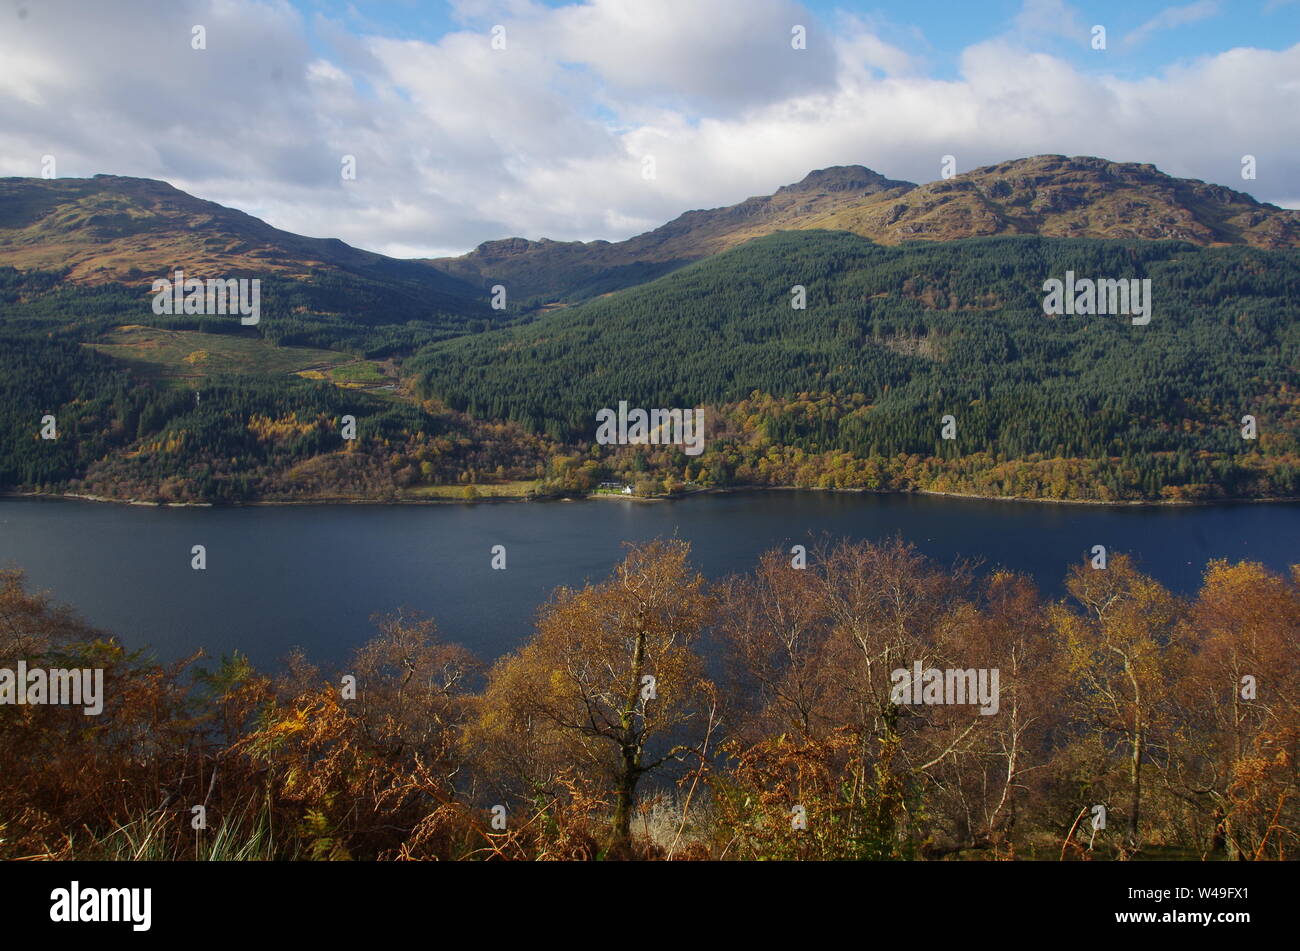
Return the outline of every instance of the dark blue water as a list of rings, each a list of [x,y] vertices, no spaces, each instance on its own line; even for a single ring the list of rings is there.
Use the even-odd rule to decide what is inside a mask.
[[[271,666],[297,645],[319,663],[334,664],[373,634],[370,615],[409,606],[435,617],[444,636],[490,659],[519,646],[530,631],[533,614],[555,586],[601,579],[622,556],[622,542],[676,536],[692,542],[696,565],[710,578],[751,568],[762,551],[832,534],[877,540],[898,533],[943,562],[960,555],[1030,573],[1047,593],[1060,593],[1065,571],[1097,544],[1134,555],[1145,570],[1178,592],[1194,591],[1209,558],[1254,559],[1280,570],[1300,560],[1300,503],[1180,507],[1107,507],[811,492],[748,492],[655,503],[618,500],[411,506],[353,505],[172,509],[30,499],[0,499],[0,566],[26,568],[31,586],[46,590],[131,646],[149,645],[161,659],[175,659],[202,645],[215,656],[241,649],[259,665]],[[206,545],[207,570],[191,570],[191,547]],[[493,545],[506,546],[507,570],[490,568]]]

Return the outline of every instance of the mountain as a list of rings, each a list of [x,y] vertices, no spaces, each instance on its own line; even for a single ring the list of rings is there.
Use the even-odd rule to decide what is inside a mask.
[[[1300,278],[1296,215],[1223,187],[1169,177],[1149,166],[1039,155],[916,187],[853,165],[814,171],[801,182],[727,208],[691,212],[628,242],[495,242],[452,262],[399,261],[327,240],[299,237],[156,181],[106,176],[83,180],[0,179],[0,487],[175,501],[338,498],[420,498],[446,491],[584,492],[608,480],[656,486],[750,484],[949,492],[1090,500],[1300,496],[1300,326],[1293,309]],[[592,446],[594,412],[625,400],[638,407],[708,407],[707,446],[690,458],[670,447]],[[218,315],[152,313],[148,283],[179,266],[193,276],[262,276],[262,321],[252,328]],[[1151,281],[1151,322],[1044,315],[1044,278],[1076,273]],[[506,311],[489,310],[483,285],[501,281],[511,289]],[[33,426],[54,415],[59,438],[37,439]],[[939,437],[937,421],[950,414],[959,421],[955,440]],[[1244,415],[1258,420],[1259,439],[1241,438]],[[806,310],[793,309],[792,285],[806,286]],[[356,440],[342,437],[343,416],[356,419]]]
[[[486,287],[501,282],[521,297],[590,297],[657,277],[685,264],[725,251],[755,237],[797,228],[874,199],[900,196],[918,187],[914,183],[891,180],[863,166],[835,166],[811,172],[801,182],[781,187],[771,196],[751,197],[736,205],[709,210],[690,210],[659,228],[623,241],[560,242],[544,239],[537,241],[515,238],[485,242],[464,256],[429,260],[434,267],[460,279]]]
[[[880,195],[801,223],[800,227],[845,230],[887,245],[917,239],[946,240],[1009,234],[1116,239],[1178,240],[1204,246],[1240,244],[1271,249],[1300,246],[1300,212],[1282,209],[1225,187],[1166,175],[1150,164],[1118,163],[1098,158],[1043,155],[989,166],[922,186],[898,196]]]
[[[0,264],[24,270],[65,270],[69,281],[79,284],[146,283],[182,267],[193,277],[244,275],[302,280],[325,275],[357,277],[419,289],[432,306],[452,306],[465,299],[481,297],[477,290],[446,274],[419,264],[353,248],[340,240],[303,237],[273,227],[248,214],[191,196],[162,181],[113,175],[97,175],[89,179],[0,178]]]
[[[193,275],[251,273],[296,280],[358,278],[417,294],[429,308],[484,315],[485,290],[498,282],[507,286],[512,303],[572,302],[640,284],[762,236],[786,230],[844,230],[883,244],[1005,235],[1122,239],[1175,239],[1199,245],[1242,245],[1274,249],[1300,246],[1300,212],[1282,209],[1225,187],[1166,175],[1150,164],[1118,163],[1099,158],[1044,155],[1008,161],[923,185],[890,179],[860,165],[836,166],[811,172],[801,181],[727,207],[688,211],[659,228],[623,241],[566,242],[509,238],[485,242],[467,255],[423,261],[399,260],[354,248],[336,239],[308,238],[279,230],[249,215],[189,195],[162,181],[107,175],[86,179],[0,179],[0,265],[66,271],[75,283],[144,282],[182,266]]]
[[[784,230],[845,230],[882,244],[1004,235],[1122,239],[1174,239],[1205,246],[1238,244],[1264,248],[1300,247],[1300,212],[1282,209],[1225,187],[1166,175],[1150,164],[1118,163],[1098,158],[1042,155],[988,166],[922,186],[891,180],[861,166],[839,166],[812,172],[799,183],[781,187],[771,196],[750,198],[734,206],[684,214],[656,230],[619,242],[561,242],[515,238],[487,242],[465,256],[429,261],[435,268],[482,287],[501,282],[521,297],[581,299],[641,282],[758,237]]]
[[[48,300],[36,307],[42,318],[62,314],[84,323],[152,324],[180,330],[226,329],[222,321],[182,315],[161,321],[152,313],[151,283],[181,268],[191,278],[248,277],[260,279],[262,322],[257,333],[269,343],[348,350],[373,356],[409,352],[430,341],[458,335],[519,316],[494,313],[480,289],[417,261],[395,259],[355,248],[339,240],[311,238],[280,230],[246,213],[194,197],[163,181],[99,174],[89,179],[0,178],[0,267],[17,269],[23,298],[39,290]]]

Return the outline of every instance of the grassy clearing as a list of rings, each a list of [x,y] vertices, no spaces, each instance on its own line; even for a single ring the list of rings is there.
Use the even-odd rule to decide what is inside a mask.
[[[420,486],[411,489],[405,494],[409,497],[416,498],[465,500],[471,498],[523,498],[538,486],[538,481],[515,481],[498,484]]]
[[[389,380],[381,366],[371,361],[358,360],[336,351],[298,347],[277,347],[252,334],[206,334],[193,331],[177,331],[127,324],[115,330],[99,342],[85,345],[126,363],[141,376],[196,385],[216,374],[282,375],[295,373],[310,379],[326,380],[341,385],[380,385]]]
[[[357,361],[332,368],[328,371],[328,379],[337,384],[344,385],[350,384],[359,385],[384,384],[392,381],[378,364],[370,361]]]

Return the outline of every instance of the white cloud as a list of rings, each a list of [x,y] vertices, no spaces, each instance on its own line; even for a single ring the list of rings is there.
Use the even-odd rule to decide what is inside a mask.
[[[834,85],[835,73],[831,34],[824,33],[803,7],[788,0],[715,0],[707,5],[696,0],[658,0],[654,3],[628,3],[623,0],[592,0],[588,4],[564,6],[533,21],[537,28],[525,34],[525,41],[534,39],[559,61],[580,63],[597,74],[610,89],[625,98],[676,99],[686,108],[708,108],[711,112],[729,111]],[[795,50],[792,44],[792,31],[797,25],[805,27],[807,49]]]
[[[943,154],[955,154],[960,169],[1048,151],[1154,163],[1170,173],[1218,181],[1279,202],[1300,193],[1300,157],[1295,152],[1300,44],[1282,52],[1238,48],[1138,80],[1089,74],[1035,47],[1035,38],[1071,9],[1050,0],[1029,0],[1007,34],[966,48],[954,79],[930,79],[909,52],[882,40],[869,22],[845,15],[829,26],[788,0],[670,0],[655,4],[596,2],[552,9],[521,0],[506,8],[464,0],[456,8],[467,27],[431,43],[352,35],[319,16],[310,23],[283,0],[134,0],[125,6],[48,0],[0,32],[0,174],[38,175],[41,154],[55,153],[61,175],[112,173],[163,178],[194,194],[241,208],[285,229],[400,255],[459,253],[484,240],[508,236],[618,239],[653,227],[690,208],[712,207],[769,192],[825,165],[861,163],[897,179],[934,180]],[[1257,155],[1259,180],[1239,181],[1240,155]],[[507,27],[507,50],[492,51],[487,28],[500,21]],[[208,27],[208,50],[190,50],[190,26]],[[791,24],[808,26],[808,49],[790,49]],[[341,156],[356,155],[357,181],[339,178]],[[657,179],[642,179],[641,159],[654,156]],[[312,34],[330,44],[325,52],[308,42]]]

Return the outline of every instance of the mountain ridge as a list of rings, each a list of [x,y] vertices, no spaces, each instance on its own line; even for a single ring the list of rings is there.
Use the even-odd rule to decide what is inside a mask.
[[[1202,246],[1237,244],[1270,249],[1300,247],[1300,212],[1262,202],[1226,186],[1169,176],[1151,164],[1115,162],[1098,157],[1048,154],[1010,160],[924,184],[891,179],[860,164],[813,169],[799,181],[725,207],[689,210],[655,229],[621,241],[561,241],[512,237],[488,240],[466,254],[450,258],[398,259],[352,247],[336,238],[309,238],[278,229],[251,215],[191,195],[159,180],[110,175],[81,179],[0,178],[0,264],[24,269],[62,270],[73,283],[142,283],[181,267],[193,274],[268,273],[302,280],[318,271],[381,279],[427,296],[435,305],[482,304],[490,286],[505,284],[512,302],[527,305],[573,302],[642,283],[762,236],[786,230],[843,230],[885,245],[1006,235],[1185,241]]]
[[[1046,236],[1188,241],[1199,245],[1238,244],[1266,248],[1300,247],[1300,213],[1262,202],[1225,186],[1170,176],[1148,163],[1121,163],[1095,157],[1048,154],[1006,161],[922,185],[887,178],[863,166],[835,166],[811,172],[801,181],[723,208],[688,211],[660,227],[620,242],[559,242],[516,238],[487,242],[467,254],[453,258],[430,259],[428,263],[469,282],[514,284],[516,293],[586,296],[580,283],[565,288],[555,275],[545,276],[546,270],[622,268],[652,262],[663,266],[653,276],[778,230],[844,230],[883,244],[1017,234]]]
[[[245,273],[306,279],[316,270],[413,285],[437,298],[455,299],[475,296],[474,289],[418,263],[358,249],[337,238],[312,238],[281,230],[248,213],[188,194],[169,183],[154,179],[101,174],[88,178],[0,178],[0,263],[24,270],[62,270],[73,284],[144,283],[169,275],[178,266],[194,276],[222,276]]]

